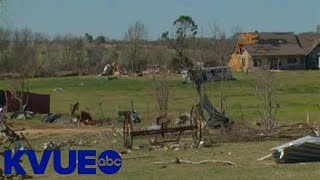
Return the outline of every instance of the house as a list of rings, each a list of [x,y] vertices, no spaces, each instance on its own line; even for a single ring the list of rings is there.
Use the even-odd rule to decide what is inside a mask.
[[[316,33],[305,33],[296,35],[292,32],[255,32],[253,33],[243,33],[240,37],[238,45],[233,56],[229,62],[229,66],[230,66],[232,70],[253,70],[259,68],[278,69],[283,70],[302,69],[306,69],[318,67],[319,63],[320,47],[319,38],[320,40],[320,34]],[[251,39],[245,43],[242,42],[245,34],[251,34]]]

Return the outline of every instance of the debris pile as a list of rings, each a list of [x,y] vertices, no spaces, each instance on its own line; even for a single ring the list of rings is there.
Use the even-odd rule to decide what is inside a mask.
[[[9,144],[8,146],[4,146],[5,149],[10,149],[10,145],[12,144],[16,145],[15,146],[13,150],[15,152],[19,150],[21,150],[32,149],[32,148],[25,136],[21,133],[20,132],[21,137],[17,134],[8,126],[3,118],[3,113],[4,112],[0,111],[0,133],[4,133],[6,137],[6,138],[4,141],[4,143],[9,142]],[[20,179],[27,179],[32,178],[32,176],[25,174],[26,175],[22,175],[15,173],[8,175],[4,175],[3,171],[0,167],[0,179],[12,179],[16,177]],[[23,145],[22,141],[25,141],[28,146]]]
[[[302,137],[306,135],[312,135],[316,134],[313,128],[308,125],[304,123],[300,123],[281,125],[269,131],[259,128],[255,128],[247,124],[238,122],[229,127],[221,128],[217,131],[218,130],[209,130],[209,136],[217,142],[243,142],[256,141],[269,140],[292,139]]]
[[[113,64],[106,64],[102,72],[99,76],[99,77],[102,76],[111,76],[116,77],[120,76],[121,72],[120,71],[120,64],[119,64],[115,62],[111,63]]]

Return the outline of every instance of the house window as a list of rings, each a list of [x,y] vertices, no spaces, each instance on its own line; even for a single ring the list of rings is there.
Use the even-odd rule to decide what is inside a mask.
[[[254,64],[254,67],[260,67],[262,63],[261,60],[262,59],[255,59],[253,60]]]
[[[287,60],[288,64],[292,64],[297,63],[297,58],[288,58]]]

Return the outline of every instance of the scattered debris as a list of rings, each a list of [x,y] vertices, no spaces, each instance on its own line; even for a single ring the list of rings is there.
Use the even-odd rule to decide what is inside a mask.
[[[83,146],[85,143],[81,138],[78,143],[79,146]]]
[[[56,92],[58,91],[59,92],[63,92],[65,90],[62,88],[56,88],[52,90]]]
[[[180,148],[182,146],[179,144],[174,144],[170,146],[170,149],[174,149],[172,150]]]
[[[193,161],[185,160],[180,160],[180,159],[176,157],[176,159],[171,161],[158,162],[154,162],[154,164],[199,164],[214,163],[218,163],[226,165],[236,165],[236,164],[230,161],[214,160],[209,160],[195,161],[197,162]]]
[[[84,111],[80,111],[80,115],[78,112],[79,108],[79,102],[75,103],[77,104],[71,104],[70,107],[70,117],[71,117],[70,121],[75,124],[77,124],[81,123],[87,125],[98,125],[100,126],[106,124],[112,124],[112,122],[113,122],[111,118],[97,119],[94,120],[92,116],[89,112]]]
[[[10,149],[10,145],[13,144],[14,144],[14,149],[11,150],[14,152],[18,152],[16,151],[23,150],[32,149],[32,148],[26,137],[25,138],[24,134],[20,133],[21,137],[17,134],[8,126],[3,118],[3,113],[1,110],[0,115],[0,132],[4,134],[5,134],[6,138],[4,139],[3,144],[9,142],[9,143],[8,147],[4,145],[4,149]],[[16,177],[16,178],[21,179],[28,179],[33,177],[31,176],[26,174],[24,175],[20,175],[16,173],[11,174],[9,175],[5,175],[2,169],[0,167],[0,179],[12,179]],[[24,140],[26,142],[28,146],[25,146],[23,143]],[[1,154],[2,156],[4,155],[2,154]]]
[[[20,179],[30,179],[34,178],[32,176],[27,174],[23,175],[15,173],[9,175],[5,174],[4,173],[3,169],[1,167],[0,170],[0,179],[9,179],[7,180],[11,179],[15,179],[13,178]]]
[[[43,120],[44,120],[44,122],[48,123],[52,123],[61,118],[62,116],[62,114],[55,114],[51,113],[49,114],[46,116],[45,116]]]
[[[270,131],[265,130],[265,128],[255,128],[245,123],[238,122],[233,125],[228,127],[221,128],[218,130],[209,130],[211,140],[214,140],[214,143],[223,142],[248,142],[252,141],[273,140],[280,140],[295,139],[307,135],[311,135],[316,136],[316,132],[312,127],[307,124],[303,123],[288,124],[282,125],[278,125],[278,127],[274,128]]]
[[[68,140],[58,143],[51,141],[48,142],[43,144],[42,146],[44,150],[67,150],[71,148],[73,146],[71,145],[75,143],[74,142],[70,140]]]
[[[136,157],[132,157],[122,158],[122,160],[132,160],[143,159],[152,158],[156,158],[156,156],[138,156]]]
[[[276,147],[275,147],[270,150],[274,152],[272,154],[278,164],[279,163],[287,163],[308,162],[315,162],[320,161],[320,137],[306,136],[293,141],[292,141]]]
[[[163,148],[165,146],[162,144],[150,144],[148,148],[149,151],[155,150],[159,150]]]
[[[98,76],[100,77],[101,76],[109,76],[111,75],[116,77],[120,75],[121,74],[120,69],[120,64],[119,64],[115,62],[111,63],[113,64],[106,64],[104,68],[102,73]]]

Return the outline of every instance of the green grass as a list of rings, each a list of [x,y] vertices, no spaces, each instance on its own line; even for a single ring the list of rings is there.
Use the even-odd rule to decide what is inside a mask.
[[[64,178],[75,179],[164,179],[303,179],[317,179],[320,175],[318,163],[279,165],[270,160],[258,161],[256,159],[268,154],[270,148],[283,143],[278,141],[253,142],[245,143],[228,143],[218,144],[212,148],[186,149],[181,149],[177,151],[169,150],[161,150],[147,151],[147,139],[138,138],[134,141],[135,145],[145,145],[145,148],[123,155],[123,158],[146,155],[155,156],[157,158],[133,160],[123,160],[123,166],[119,173],[113,176],[107,176],[98,172],[97,176],[82,176],[78,175],[60,176],[55,173],[50,163],[46,175],[34,177],[38,179],[60,179]],[[144,78],[122,78],[115,80],[109,80],[105,77],[86,76],[84,77],[50,78],[39,78],[30,80],[30,91],[41,93],[49,93],[51,97],[51,111],[59,113],[68,114],[70,104],[80,101],[80,109],[89,109],[95,118],[101,118],[102,116],[98,103],[102,103],[104,116],[110,116],[119,110],[129,110],[131,99],[135,104],[135,109],[140,112],[143,118],[142,127],[155,123],[154,118],[158,115],[152,83],[152,79]],[[276,74],[277,81],[281,84],[279,91],[279,99],[280,107],[277,118],[280,122],[306,121],[306,112],[308,108],[311,122],[319,122],[320,111],[316,106],[320,101],[320,71],[293,71],[291,72],[281,72]],[[236,80],[227,82],[228,106],[227,115],[235,121],[241,121],[240,105],[241,104],[245,120],[254,123],[260,119],[256,106],[257,102],[246,75],[241,73],[235,73]],[[93,134],[82,133],[75,135],[67,133],[46,134],[45,128],[44,133],[35,135],[31,134],[26,135],[36,149],[41,149],[40,144],[50,140],[57,141],[69,139],[87,139],[91,141],[88,147],[74,147],[74,149],[95,149],[99,151],[110,149],[120,151],[124,150],[121,137],[115,137],[101,133],[100,130]],[[181,112],[190,111],[191,106],[196,103],[196,93],[193,84],[183,84],[181,80],[176,79],[170,82],[170,95],[169,106],[170,116],[174,118]],[[227,166],[216,164],[194,165],[168,165],[164,167],[152,163],[156,161],[165,161],[172,160],[176,157],[186,159],[191,153],[195,153],[190,160],[196,161],[206,159],[229,160],[236,163],[236,166]],[[204,88],[215,105],[219,108],[219,82],[205,83]],[[20,120],[19,127],[34,124],[45,127],[61,128],[61,125],[53,124],[47,125],[36,120],[24,121]],[[184,136],[182,143],[190,143],[190,136]],[[9,85],[4,81],[0,81],[0,87],[5,88]],[[30,165],[24,161],[27,172],[31,172]],[[63,88],[64,92],[54,92],[53,88]],[[63,158],[67,159],[67,152],[63,151]],[[82,128],[97,128],[95,127],[82,127],[78,129],[80,133]],[[97,144],[92,143],[93,140],[98,140]]]
[[[87,76],[83,77],[47,78],[30,79],[30,91],[41,93],[47,93],[51,95],[51,112],[68,114],[70,104],[80,101],[80,109],[88,110],[97,118],[101,118],[103,113],[104,116],[110,116],[119,110],[127,110],[131,109],[130,101],[134,101],[135,109],[140,112],[144,120],[144,124],[150,124],[153,120],[158,114],[151,78],[122,78],[115,80],[108,80],[106,77]],[[279,98],[280,108],[278,111],[277,119],[283,121],[306,121],[306,110],[308,109],[311,120],[318,121],[320,112],[316,105],[320,102],[320,71],[295,71],[293,72],[281,72],[276,74],[277,80],[281,85],[279,89]],[[230,81],[226,83],[227,103],[227,115],[236,121],[242,119],[240,109],[241,105],[245,120],[254,122],[260,119],[257,107],[257,101],[249,84],[248,78],[243,73],[235,73],[236,80]],[[169,108],[170,116],[176,118],[178,113],[189,111],[192,105],[196,103],[197,98],[194,85],[190,84],[183,84],[181,80],[172,80],[170,83]],[[204,84],[204,88],[215,105],[218,109],[220,104],[219,91],[220,82],[210,82]],[[8,86],[6,82],[0,80],[0,87],[4,88]],[[64,92],[54,92],[53,88],[63,88]],[[102,113],[98,104],[102,102]]]
[[[134,150],[130,153],[122,155],[123,160],[123,164],[120,171],[116,175],[109,176],[102,173],[97,169],[97,175],[79,175],[73,174],[65,176],[61,176],[54,172],[52,161],[51,159],[44,175],[33,175],[28,160],[24,156],[22,165],[28,173],[32,175],[36,179],[60,179],[64,178],[75,179],[132,179],[300,179],[304,178],[311,179],[317,179],[320,174],[318,170],[319,163],[291,164],[277,164],[271,159],[260,161],[256,159],[268,154],[270,148],[283,143],[279,141],[256,142],[242,143],[231,143],[217,144],[213,147],[209,148],[199,148],[181,149],[176,151],[170,150],[158,150],[148,151],[146,140],[137,139],[134,144],[145,145],[144,149]],[[99,142],[96,144],[91,143],[86,147],[73,146],[73,149],[96,149],[98,153],[108,149],[113,149],[119,152],[123,150],[122,143],[122,138],[118,137],[107,136],[99,137],[85,134],[69,137],[65,134],[58,135],[42,136],[41,138],[28,135],[29,139],[36,149],[40,149],[39,144],[46,142],[49,140],[57,141],[69,139],[79,140],[80,139],[91,140],[95,139]],[[223,160],[228,160],[237,164],[234,166],[208,163],[199,165],[177,164],[170,164],[165,166],[153,164],[153,162],[160,161],[168,161],[173,160],[177,157],[184,160],[190,157],[190,161],[198,161],[206,159]],[[64,168],[67,166],[68,152],[62,150],[62,160]],[[132,157],[138,157],[141,156],[154,156],[154,158],[138,159],[126,159]],[[183,139],[181,144],[190,142],[190,139]],[[42,153],[37,153],[40,158]]]

